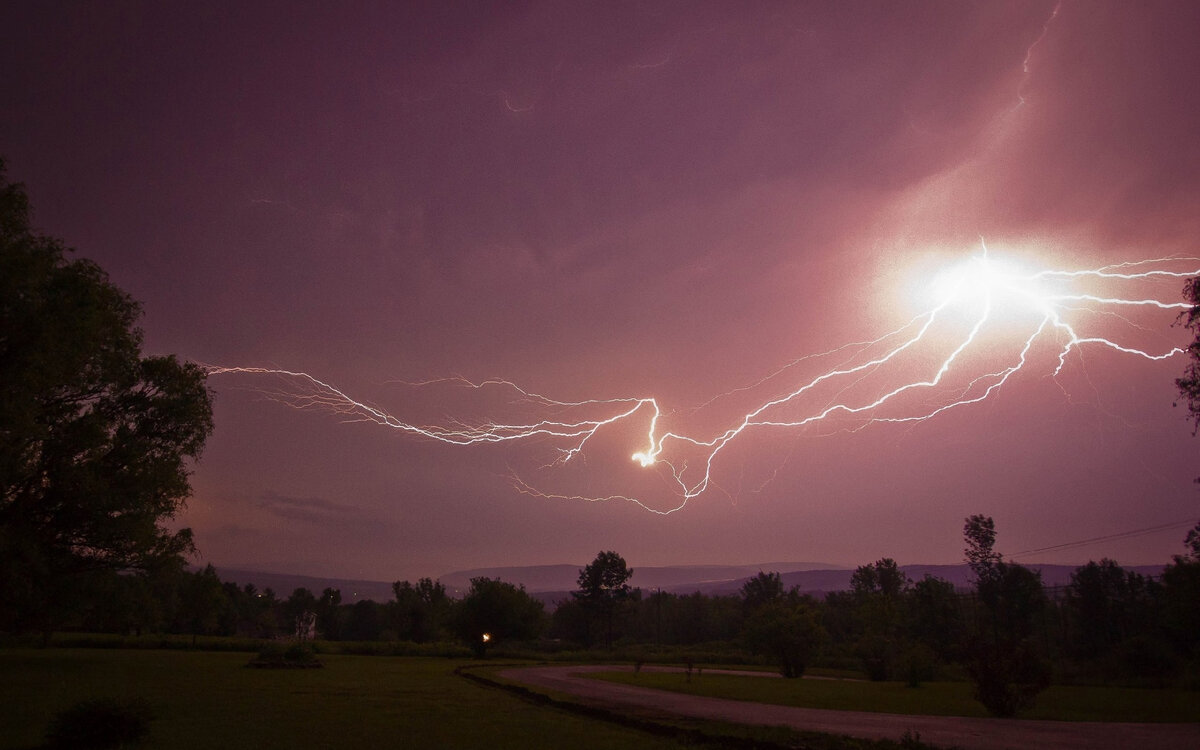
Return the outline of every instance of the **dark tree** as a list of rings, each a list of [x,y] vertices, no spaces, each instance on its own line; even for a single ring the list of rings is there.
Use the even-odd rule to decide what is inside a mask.
[[[909,597],[909,630],[911,638],[929,648],[943,661],[952,661],[959,657],[963,633],[963,624],[960,606],[953,584],[927,574],[924,578],[913,585]]]
[[[902,601],[911,583],[892,558],[883,558],[872,564],[858,567],[851,577],[851,586],[856,605],[856,613],[862,633],[857,645],[856,650],[869,677],[874,680],[891,679],[894,675],[900,653],[908,646],[902,639]]]
[[[550,616],[551,621],[549,633],[550,637],[575,645],[582,646],[587,643],[589,634],[589,614],[581,603],[574,599],[566,599],[558,602]],[[650,633],[659,634],[652,624]],[[657,623],[662,623],[660,617]],[[652,634],[650,638],[656,637]]]
[[[323,590],[321,597],[317,602],[317,629],[322,638],[329,640],[339,640],[341,636],[341,616],[340,608],[342,597],[339,589],[328,587]]]
[[[1161,581],[1164,623],[1177,648],[1193,656],[1200,656],[1200,522],[1186,535],[1185,542],[1189,554],[1175,556],[1172,563],[1165,568]]]
[[[1066,591],[1066,602],[1075,633],[1073,646],[1075,651],[1084,657],[1097,657],[1108,653],[1123,641],[1142,634],[1147,627],[1158,620],[1152,582],[1137,573],[1125,570],[1111,559],[1102,559],[1099,563],[1092,561],[1074,571]]]
[[[967,559],[976,575],[976,592],[984,614],[976,623],[967,656],[967,670],[975,684],[977,698],[992,715],[1009,717],[1030,706],[1036,697],[1049,684],[1049,666],[1033,638],[1035,625],[1048,604],[1039,574],[1017,564],[1006,562],[994,551],[995,527],[991,517],[977,515],[967,518],[964,527]]]
[[[858,567],[851,578],[851,588],[857,596],[871,596],[875,595],[895,599],[899,597],[908,589],[910,582],[906,574],[901,571],[895,561],[890,558],[883,558],[872,564]]]
[[[455,630],[459,637],[473,649],[478,657],[482,658],[490,644],[507,640],[530,640],[541,634],[544,624],[544,613],[542,603],[534,599],[521,587],[495,579],[480,577],[471,579],[471,589],[456,608]]]
[[[112,284],[96,263],[72,257],[59,241],[33,232],[24,186],[8,183],[0,161],[0,569],[0,601],[5,602],[7,626],[51,628],[62,609],[72,605],[70,588],[81,574],[96,569],[139,570],[193,550],[190,529],[171,530],[162,524],[181,511],[190,492],[187,461],[198,456],[212,428],[211,400],[202,368],[165,356],[141,356],[140,305]]]
[[[376,641],[381,639],[385,624],[384,607],[373,600],[365,599],[356,602],[350,607],[342,633],[344,640],[357,641]]]
[[[241,596],[235,599],[237,621],[236,632],[254,638],[273,638],[280,629],[280,604],[271,588],[267,588],[261,592],[252,584],[246,584],[241,591]]]
[[[287,618],[291,634],[304,641],[314,636],[317,622],[317,613],[319,606],[317,599],[309,589],[301,587],[294,590],[292,594],[284,604],[284,613]]]
[[[784,594],[784,589],[780,574],[776,572],[760,572],[745,582],[741,588],[744,603],[747,612],[752,612],[765,605],[781,600]]]
[[[449,618],[451,603],[442,584],[429,578],[421,578],[415,587],[409,581],[398,581],[393,583],[393,591],[395,598],[395,624],[397,636],[402,640],[409,640],[420,643],[437,640],[442,637]]]
[[[146,576],[137,575],[122,575],[108,570],[94,571],[86,577],[83,587],[87,594],[87,607],[80,624],[86,631],[127,634],[132,633],[138,634],[163,627],[158,603],[152,597]]]
[[[1185,546],[1188,550],[1188,555],[1194,562],[1200,562],[1200,521],[1193,528],[1188,531],[1184,541]]]
[[[1200,429],[1200,276],[1187,281],[1183,289],[1183,298],[1194,306],[1180,315],[1180,320],[1194,335],[1194,339],[1187,347],[1188,361],[1183,376],[1176,380],[1176,385],[1188,409],[1189,416],[1195,425],[1195,429]]]
[[[993,518],[977,514],[967,518],[964,527],[965,548],[964,555],[977,580],[981,580],[994,574],[996,564],[1000,562],[1001,556],[994,552],[996,533]]]
[[[819,622],[815,603],[810,600],[791,601],[779,600],[760,607],[746,619],[743,638],[747,647],[753,652],[771,658],[779,667],[781,675],[786,678],[797,678],[802,676],[807,667],[828,639],[828,635]]]
[[[223,586],[211,563],[199,572],[182,574],[180,590],[180,605],[179,614],[182,628],[192,635],[192,645],[196,645],[198,635],[216,634],[219,630],[222,619],[231,607]]]
[[[605,646],[611,647],[613,636],[613,625],[615,613],[620,606],[631,598],[631,589],[628,582],[633,573],[621,556],[614,551],[601,551],[593,562],[580,570],[578,581],[579,589],[572,594],[595,619],[604,623],[605,631]]]

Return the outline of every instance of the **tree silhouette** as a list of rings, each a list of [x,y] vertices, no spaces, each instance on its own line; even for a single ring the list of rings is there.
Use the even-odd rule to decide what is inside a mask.
[[[966,519],[964,530],[966,558],[976,575],[976,589],[984,614],[975,627],[967,656],[967,670],[975,684],[975,696],[995,716],[1010,717],[1031,705],[1034,699],[1049,683],[1049,666],[1033,639],[1034,626],[1048,604],[1039,574],[1017,564],[1006,562],[994,551],[995,527],[991,517],[975,515]]]
[[[1194,340],[1187,346],[1188,361],[1183,376],[1176,380],[1176,385],[1188,408],[1189,416],[1194,424],[1194,431],[1200,428],[1200,276],[1187,281],[1183,289],[1183,298],[1194,306],[1191,309],[1181,314],[1179,319],[1185,327],[1194,334]]]
[[[756,609],[747,619],[744,630],[743,638],[750,651],[772,658],[779,666],[780,674],[786,678],[799,678],[829,637],[818,620],[815,604],[811,599],[800,599],[793,596],[791,602],[781,597]]]
[[[633,573],[621,556],[612,551],[601,551],[592,563],[580,570],[578,581],[579,589],[572,594],[575,599],[580,602],[593,618],[603,620],[605,627],[605,645],[610,648],[612,644],[614,614],[619,606],[630,598],[631,590],[628,581]]]
[[[784,589],[780,574],[776,572],[760,572],[745,582],[741,588],[746,612],[752,612],[763,606],[781,600],[784,594]]]
[[[456,608],[455,617],[455,631],[474,651],[482,659],[491,643],[507,640],[525,640],[534,638],[542,632],[544,613],[542,603],[534,599],[521,587],[499,580],[482,577],[472,578],[470,590]]]
[[[143,570],[194,549],[190,529],[168,529],[163,523],[179,514],[190,491],[186,461],[197,458],[212,428],[211,401],[202,369],[169,356],[141,356],[140,305],[110,282],[102,268],[85,259],[71,259],[60,242],[32,231],[28,199],[21,184],[8,183],[0,160],[0,569],[0,598],[5,604],[0,626],[49,628],[76,599],[71,588],[83,573],[95,570]]]
[[[1184,542],[1189,554],[1173,556],[1173,562],[1164,569],[1161,581],[1163,589],[1164,624],[1176,647],[1192,657],[1200,657],[1200,522],[1188,532]]]
[[[429,578],[421,578],[415,587],[409,581],[395,581],[392,586],[395,599],[395,626],[398,637],[420,643],[436,640],[441,636],[449,616],[451,603],[442,584]]]
[[[857,604],[856,610],[863,633],[856,648],[870,679],[885,680],[893,676],[900,653],[905,645],[901,639],[903,598],[910,585],[909,579],[899,568],[894,559],[883,558],[872,564],[858,567],[851,577],[852,592]]]

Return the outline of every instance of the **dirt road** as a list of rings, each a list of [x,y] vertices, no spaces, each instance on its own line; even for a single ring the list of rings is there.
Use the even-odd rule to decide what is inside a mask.
[[[579,677],[585,672],[631,670],[628,666],[591,665],[527,667],[504,670],[499,675],[526,685],[563,692],[607,707],[648,709],[695,717],[750,724],[782,725],[797,729],[843,734],[857,737],[899,739],[907,730],[919,733],[921,740],[943,746],[958,746],[968,750],[1027,750],[1031,748],[1073,750],[1197,750],[1200,746],[1200,724],[1156,724],[1071,722],[904,715],[791,707],[688,695]]]

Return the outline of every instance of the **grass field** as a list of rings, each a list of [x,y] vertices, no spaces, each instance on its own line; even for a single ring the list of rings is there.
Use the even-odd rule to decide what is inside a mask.
[[[791,680],[715,674],[707,671],[688,680],[683,673],[644,672],[592,672],[589,677],[615,682],[713,697],[816,708],[933,715],[986,716],[983,707],[971,697],[971,685],[963,682],[930,682],[918,688],[909,688],[902,683],[840,680]],[[1036,706],[1020,717],[1039,719],[1138,722],[1200,722],[1200,693],[1177,689],[1147,689],[1096,687],[1052,686],[1040,695]]]
[[[0,746],[4,748],[33,748],[40,744],[52,714],[78,701],[104,696],[147,699],[156,715],[147,747],[186,748],[462,747],[515,748],[676,748],[680,745],[635,731],[524,702],[501,691],[476,685],[452,674],[462,660],[331,655],[321,657],[326,668],[309,670],[260,670],[243,668],[251,654],[182,651],[75,649],[0,649]]]

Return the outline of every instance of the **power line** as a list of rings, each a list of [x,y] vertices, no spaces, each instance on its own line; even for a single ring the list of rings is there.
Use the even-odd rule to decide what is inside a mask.
[[[1172,529],[1190,526],[1195,522],[1191,519],[1187,519],[1140,529],[1130,530],[1113,534],[1022,551],[1009,556],[1013,558],[1052,551],[1058,551],[1086,546],[1096,543],[1106,541],[1130,538]]]

